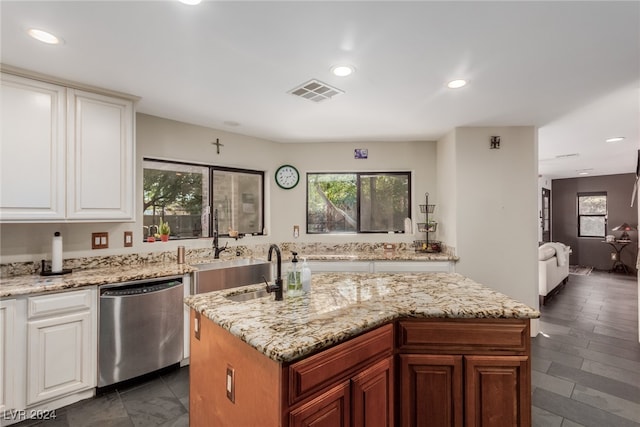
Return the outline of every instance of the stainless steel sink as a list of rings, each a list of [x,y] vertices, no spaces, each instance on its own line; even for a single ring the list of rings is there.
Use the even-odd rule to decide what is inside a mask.
[[[261,289],[251,292],[242,293],[228,296],[224,298],[236,302],[243,302],[255,299],[265,297],[270,295],[265,289]]]
[[[263,260],[249,259],[240,259],[217,261],[210,263],[195,265],[198,270],[195,273],[195,280],[194,291],[196,294],[260,283],[264,281],[263,277],[270,281],[271,279],[271,263]]]

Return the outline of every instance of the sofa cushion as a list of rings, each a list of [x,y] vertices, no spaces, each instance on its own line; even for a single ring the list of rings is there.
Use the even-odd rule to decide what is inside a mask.
[[[543,245],[539,247],[539,260],[542,261],[549,259],[556,255],[556,250],[551,246],[545,245]]]

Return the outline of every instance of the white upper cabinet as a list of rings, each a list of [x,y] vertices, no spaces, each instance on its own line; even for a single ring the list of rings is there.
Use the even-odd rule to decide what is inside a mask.
[[[0,220],[60,220],[65,218],[65,137],[66,89],[59,86],[9,75],[2,74],[0,98],[2,114],[0,156]]]
[[[134,179],[134,109],[132,100],[91,92],[2,73],[2,137],[0,149],[1,166],[0,199],[0,221],[5,222],[111,221],[125,221],[134,219],[135,184]]]
[[[133,219],[134,160],[133,133],[133,105],[131,101],[104,96],[79,90],[68,89],[67,158],[67,218],[72,219],[99,220]]]

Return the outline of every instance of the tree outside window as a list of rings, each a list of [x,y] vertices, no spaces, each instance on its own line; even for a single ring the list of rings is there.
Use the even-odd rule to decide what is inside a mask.
[[[578,193],[578,221],[579,237],[595,237],[604,238],[606,233],[607,207],[607,196],[606,192],[600,192],[596,193]]]
[[[171,230],[170,239],[181,239],[212,236],[213,213],[218,210],[219,228],[220,236],[229,235],[230,229],[241,234],[263,234],[264,204],[263,196],[264,188],[264,172],[257,171],[145,159],[143,163],[143,235],[145,240],[152,241],[157,233],[160,223],[168,223]]]
[[[307,173],[307,234],[332,233],[403,232],[405,218],[410,217],[410,172],[389,173],[385,172],[373,173]]]

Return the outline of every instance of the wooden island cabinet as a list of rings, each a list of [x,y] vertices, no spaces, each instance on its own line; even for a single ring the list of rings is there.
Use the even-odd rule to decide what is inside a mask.
[[[529,319],[423,319],[419,320],[402,320],[397,322],[397,343],[401,384],[398,402],[400,408],[400,425],[433,427],[456,426],[476,427],[527,426],[531,424]]]
[[[311,426],[427,426],[431,427],[458,426],[531,426],[529,319],[399,319],[292,362],[276,362],[195,311],[191,310],[190,426],[277,426],[288,427]],[[196,335],[193,326],[197,324],[199,329]]]

